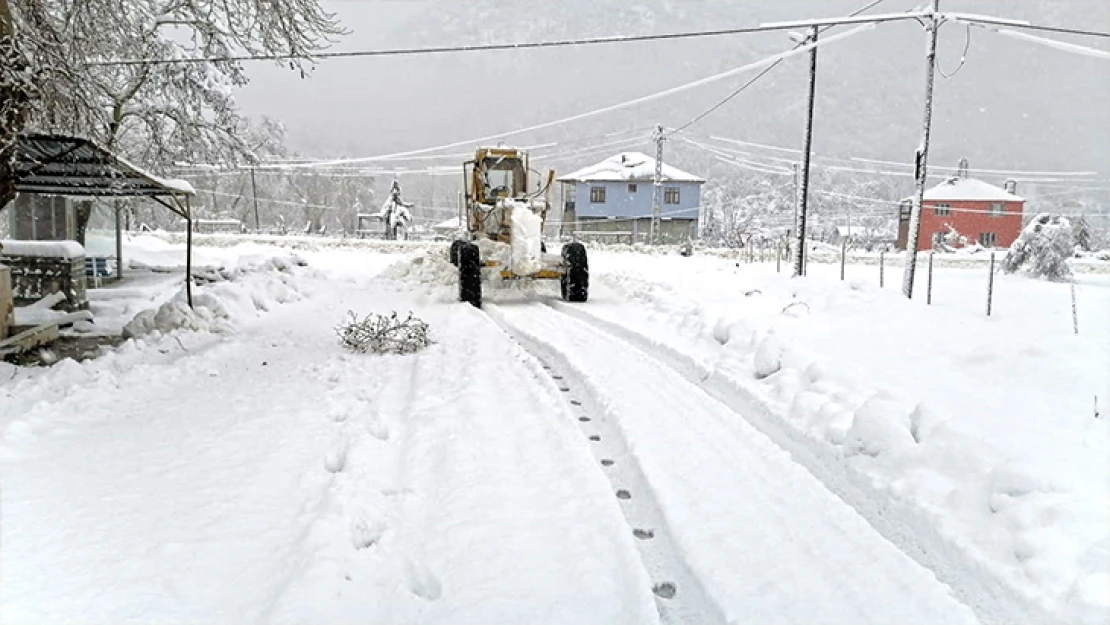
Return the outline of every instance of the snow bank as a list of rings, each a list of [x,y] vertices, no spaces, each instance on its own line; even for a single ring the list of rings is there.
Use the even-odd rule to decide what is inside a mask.
[[[236,319],[256,317],[260,311],[268,311],[274,304],[291,302],[301,298],[300,287],[293,274],[295,268],[306,264],[298,257],[245,257],[232,267],[198,272],[193,279],[200,284],[194,288],[193,307],[188,306],[186,293],[183,287],[170,299],[159,306],[139,313],[123,327],[123,336],[130,338],[156,334],[167,334],[176,330],[184,330],[222,333],[234,330]]]
[[[74,241],[39,241],[1,240],[0,245],[0,254],[12,256],[41,257],[48,257],[72,259],[80,258],[85,255],[85,250],[80,244]]]
[[[1072,334],[1069,286],[1004,275],[996,276],[993,315],[984,316],[986,271],[937,268],[931,307],[898,294],[900,272],[888,265],[885,290],[878,289],[876,268],[849,268],[849,281],[839,282],[839,267],[812,265],[809,277],[799,280],[775,272],[774,264],[736,264],[732,259],[597,253],[590,258],[599,289],[613,289],[647,309],[641,317],[600,297],[580,312],[632,330],[652,342],[711,364],[704,374],[767,409],[766,426],[803,445],[822,467],[843,465],[860,487],[875,490],[909,512],[904,519],[884,513],[875,524],[900,523],[905,536],[936,535],[923,558],[941,558],[940,566],[995,580],[1014,600],[1070,623],[1110,621],[1110,507],[1110,422],[1093,417],[1095,395],[1104,415],[1110,399],[1110,326],[1101,322],[1110,308],[1110,279],[1088,275],[1077,278],[1080,337]]]

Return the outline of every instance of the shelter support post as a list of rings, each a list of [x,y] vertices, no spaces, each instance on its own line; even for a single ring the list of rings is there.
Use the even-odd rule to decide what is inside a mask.
[[[185,195],[186,226],[187,233],[186,240],[186,286],[187,302],[190,308],[193,308],[191,266],[192,268],[192,242],[193,224],[189,196]]]
[[[123,277],[122,238],[121,218],[120,201],[117,199],[113,201],[115,217],[115,229],[116,275],[117,280],[122,281]]]

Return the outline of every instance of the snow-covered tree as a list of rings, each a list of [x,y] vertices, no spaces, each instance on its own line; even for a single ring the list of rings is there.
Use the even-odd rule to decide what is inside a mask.
[[[1091,251],[1092,247],[1092,234],[1088,223],[1085,218],[1081,213],[1073,223],[1073,237],[1075,245],[1078,249],[1085,251]]]
[[[11,11],[20,46],[27,51],[38,89],[28,96],[31,108],[29,122],[41,129],[89,136],[130,158],[158,168],[179,160],[225,163],[254,160],[231,92],[248,81],[240,63],[217,61],[179,62],[183,59],[207,59],[246,54],[292,57],[282,62],[304,72],[305,62],[343,32],[332,15],[320,8],[318,0],[104,0],[95,3],[71,0],[21,0]],[[17,134],[25,125],[5,126],[0,134]],[[79,214],[78,231],[82,230],[89,216]],[[0,0],[0,15],[7,12],[8,0]],[[123,64],[101,64],[118,60],[130,61]]]
[[[377,215],[384,222],[386,229],[386,238],[391,240],[402,238],[412,220],[411,210],[415,204],[403,202],[401,187],[398,181],[394,180],[391,185],[390,195]]]
[[[1024,267],[1031,276],[1056,281],[1065,281],[1071,279],[1072,273],[1066,261],[1074,254],[1074,244],[1071,225],[1067,219],[1061,216],[1042,213],[1036,216],[1022,231],[1018,238],[1010,248],[1002,264],[1002,269],[1008,273],[1013,273]]]
[[[27,56],[16,35],[16,27],[7,0],[0,0],[0,209],[15,197],[14,179],[12,174],[17,135],[26,126],[32,111],[32,102],[36,99],[38,90],[35,85],[35,73]]]

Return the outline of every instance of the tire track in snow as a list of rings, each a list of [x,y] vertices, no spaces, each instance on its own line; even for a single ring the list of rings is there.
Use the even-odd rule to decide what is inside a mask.
[[[1054,622],[1058,620],[1020,596],[984,571],[962,551],[953,547],[927,519],[923,520],[910,504],[895,501],[871,485],[867,478],[854,470],[843,457],[820,448],[776,419],[758,398],[718,374],[714,365],[704,363],[638,332],[591,313],[585,308],[552,301],[548,306],[561,314],[590,326],[597,331],[628,344],[657,360],[731,409],[735,414],[767,437],[818,480],[832,493],[862,516],[876,531],[902,552],[935,575],[939,581],[949,586],[962,603],[972,609],[983,623]]]
[[[710,600],[676,547],[658,503],[634,455],[630,453],[620,427],[610,419],[601,400],[590,392],[582,380],[584,373],[574,368],[556,351],[524,335],[501,315],[496,306],[487,306],[489,317],[525,351],[534,357],[568,404],[603,473],[612,486],[613,493],[633,535],[638,538],[637,545],[641,559],[652,580],[652,589],[662,623],[694,623],[705,625],[726,622],[719,607]]]
[[[951,588],[940,585],[934,577],[881,537],[856,511],[844,505],[794,459],[703,388],[702,379],[688,379],[669,364],[627,340],[537,303],[498,311],[519,333],[559,354],[567,362],[590,377],[583,380],[613,412],[629,439],[657,493],[678,545],[688,554],[686,560],[730,620],[765,617],[788,621],[917,622],[975,622],[969,607],[954,600]],[[744,505],[728,498],[745,497]]]

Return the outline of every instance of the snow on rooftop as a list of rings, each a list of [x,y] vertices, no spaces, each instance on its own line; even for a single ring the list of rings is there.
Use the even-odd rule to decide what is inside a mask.
[[[947,200],[1013,202],[1023,202],[1024,199],[1001,188],[973,178],[961,177],[953,177],[925,191],[924,200],[942,201]]]
[[[655,172],[655,158],[638,152],[623,152],[594,165],[586,167],[561,177],[557,180],[568,182],[608,181],[653,181]],[[706,182],[702,178],[680,170],[664,163],[662,167],[662,180],[669,182]]]
[[[191,195],[195,195],[195,189],[189,182],[179,179],[164,178],[154,174],[147,170],[117,155],[113,155],[120,163],[132,169],[139,174],[148,178],[155,183],[163,186],[170,190],[180,193]]]
[[[12,240],[1,240],[0,245],[0,255],[11,256],[66,258],[70,259],[83,257],[85,253],[84,246],[74,241],[34,241]]]

